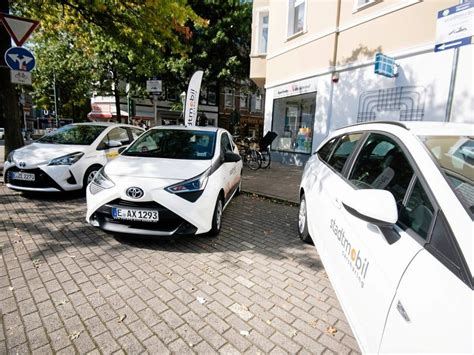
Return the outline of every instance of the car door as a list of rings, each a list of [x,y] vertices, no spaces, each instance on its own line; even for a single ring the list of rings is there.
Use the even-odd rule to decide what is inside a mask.
[[[418,209],[421,219],[416,232],[407,232],[402,228],[400,218],[395,233],[383,232],[380,228],[350,213],[344,206],[344,199],[356,189],[379,189],[391,191],[400,210],[405,202],[406,193],[415,179],[415,170],[407,153],[396,139],[385,134],[371,133],[364,141],[350,165],[345,167],[347,179],[338,175],[332,175],[323,188],[327,209],[327,217],[323,224],[327,228],[327,242],[325,246],[326,254],[332,258],[329,268],[335,280],[336,286],[348,316],[355,330],[356,335],[364,351],[371,352],[378,351],[386,318],[398,284],[407,266],[413,258],[422,248],[422,237],[426,235],[432,221],[427,218],[434,212],[427,207]],[[339,169],[341,164],[337,159],[337,147],[328,163]]]
[[[123,147],[126,147],[131,141],[126,127],[115,127],[109,131],[102,141],[99,145],[98,149],[101,149],[104,153],[106,160],[109,161],[117,157],[119,154],[118,150]],[[115,143],[119,143],[121,145],[114,146]]]
[[[235,177],[237,169],[236,167],[236,163],[232,162],[224,162],[224,154],[227,152],[233,152],[233,150],[230,137],[226,132],[222,132],[220,139],[220,158],[223,163],[221,169],[223,170],[221,175],[223,180],[222,181],[224,189],[225,197],[226,202],[230,198],[234,190],[236,181],[235,182]]]
[[[392,352],[465,353],[473,353],[474,349],[473,345],[474,323],[473,282],[471,274],[446,218],[442,212],[438,210],[435,223],[425,248],[417,254],[406,270],[399,285],[388,316],[379,352]],[[426,213],[417,213],[418,206],[430,206],[431,202],[421,182],[417,181],[412,190],[406,204],[403,218],[407,229],[417,230],[425,222],[421,220],[426,217]],[[469,227],[464,229],[467,236],[472,237],[472,232]]]

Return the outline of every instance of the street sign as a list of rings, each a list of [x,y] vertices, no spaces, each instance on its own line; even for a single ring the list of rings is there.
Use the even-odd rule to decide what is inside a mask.
[[[14,70],[11,70],[10,75],[11,73],[11,83],[15,84],[26,85],[32,85],[32,76],[31,72]]]
[[[146,90],[151,93],[161,93],[162,91],[162,81],[160,80],[147,80],[147,88]]]
[[[461,4],[439,11],[437,15],[437,19],[436,38],[434,51],[437,52],[462,46],[467,45],[472,43],[472,39],[474,26],[474,2],[471,1]]]
[[[22,46],[24,42],[28,39],[30,35],[36,28],[39,24],[39,22],[35,20],[28,19],[6,14],[0,13],[0,22],[4,22],[3,23],[7,31],[15,42],[17,46]]]
[[[5,53],[5,61],[8,66],[13,70],[27,71],[31,71],[35,66],[35,59],[32,53],[28,50],[22,47],[10,47]]]

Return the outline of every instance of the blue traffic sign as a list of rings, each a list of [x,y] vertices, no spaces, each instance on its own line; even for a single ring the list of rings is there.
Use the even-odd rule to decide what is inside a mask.
[[[34,56],[30,51],[25,48],[21,47],[11,47],[6,51],[4,56],[6,64],[13,70],[26,71],[31,71],[35,66],[35,60]]]
[[[435,45],[434,51],[437,52],[472,44],[472,37],[474,33],[473,22],[472,20],[474,15],[474,1],[469,1],[446,9],[439,11],[437,15],[437,25]]]
[[[472,38],[473,37],[468,37],[466,38],[462,38],[458,40],[454,40],[449,42],[444,43],[435,45],[435,52],[437,52],[449,49],[460,47],[466,45],[471,44]]]

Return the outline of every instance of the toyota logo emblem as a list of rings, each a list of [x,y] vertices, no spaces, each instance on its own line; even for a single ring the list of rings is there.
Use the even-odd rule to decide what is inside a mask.
[[[131,198],[137,199],[141,198],[144,194],[143,190],[141,188],[135,187],[131,187],[126,190],[126,195]]]
[[[20,161],[19,164],[19,166],[23,168],[24,166],[25,168],[26,164],[24,161]]]

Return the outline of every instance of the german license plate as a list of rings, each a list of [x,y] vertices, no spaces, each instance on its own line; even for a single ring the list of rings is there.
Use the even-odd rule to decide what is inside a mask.
[[[10,179],[14,180],[31,181],[35,181],[35,174],[31,173],[19,172],[10,172]]]
[[[157,222],[159,219],[159,215],[158,211],[151,210],[131,209],[112,207],[112,216],[114,219],[127,220],[147,222]]]

